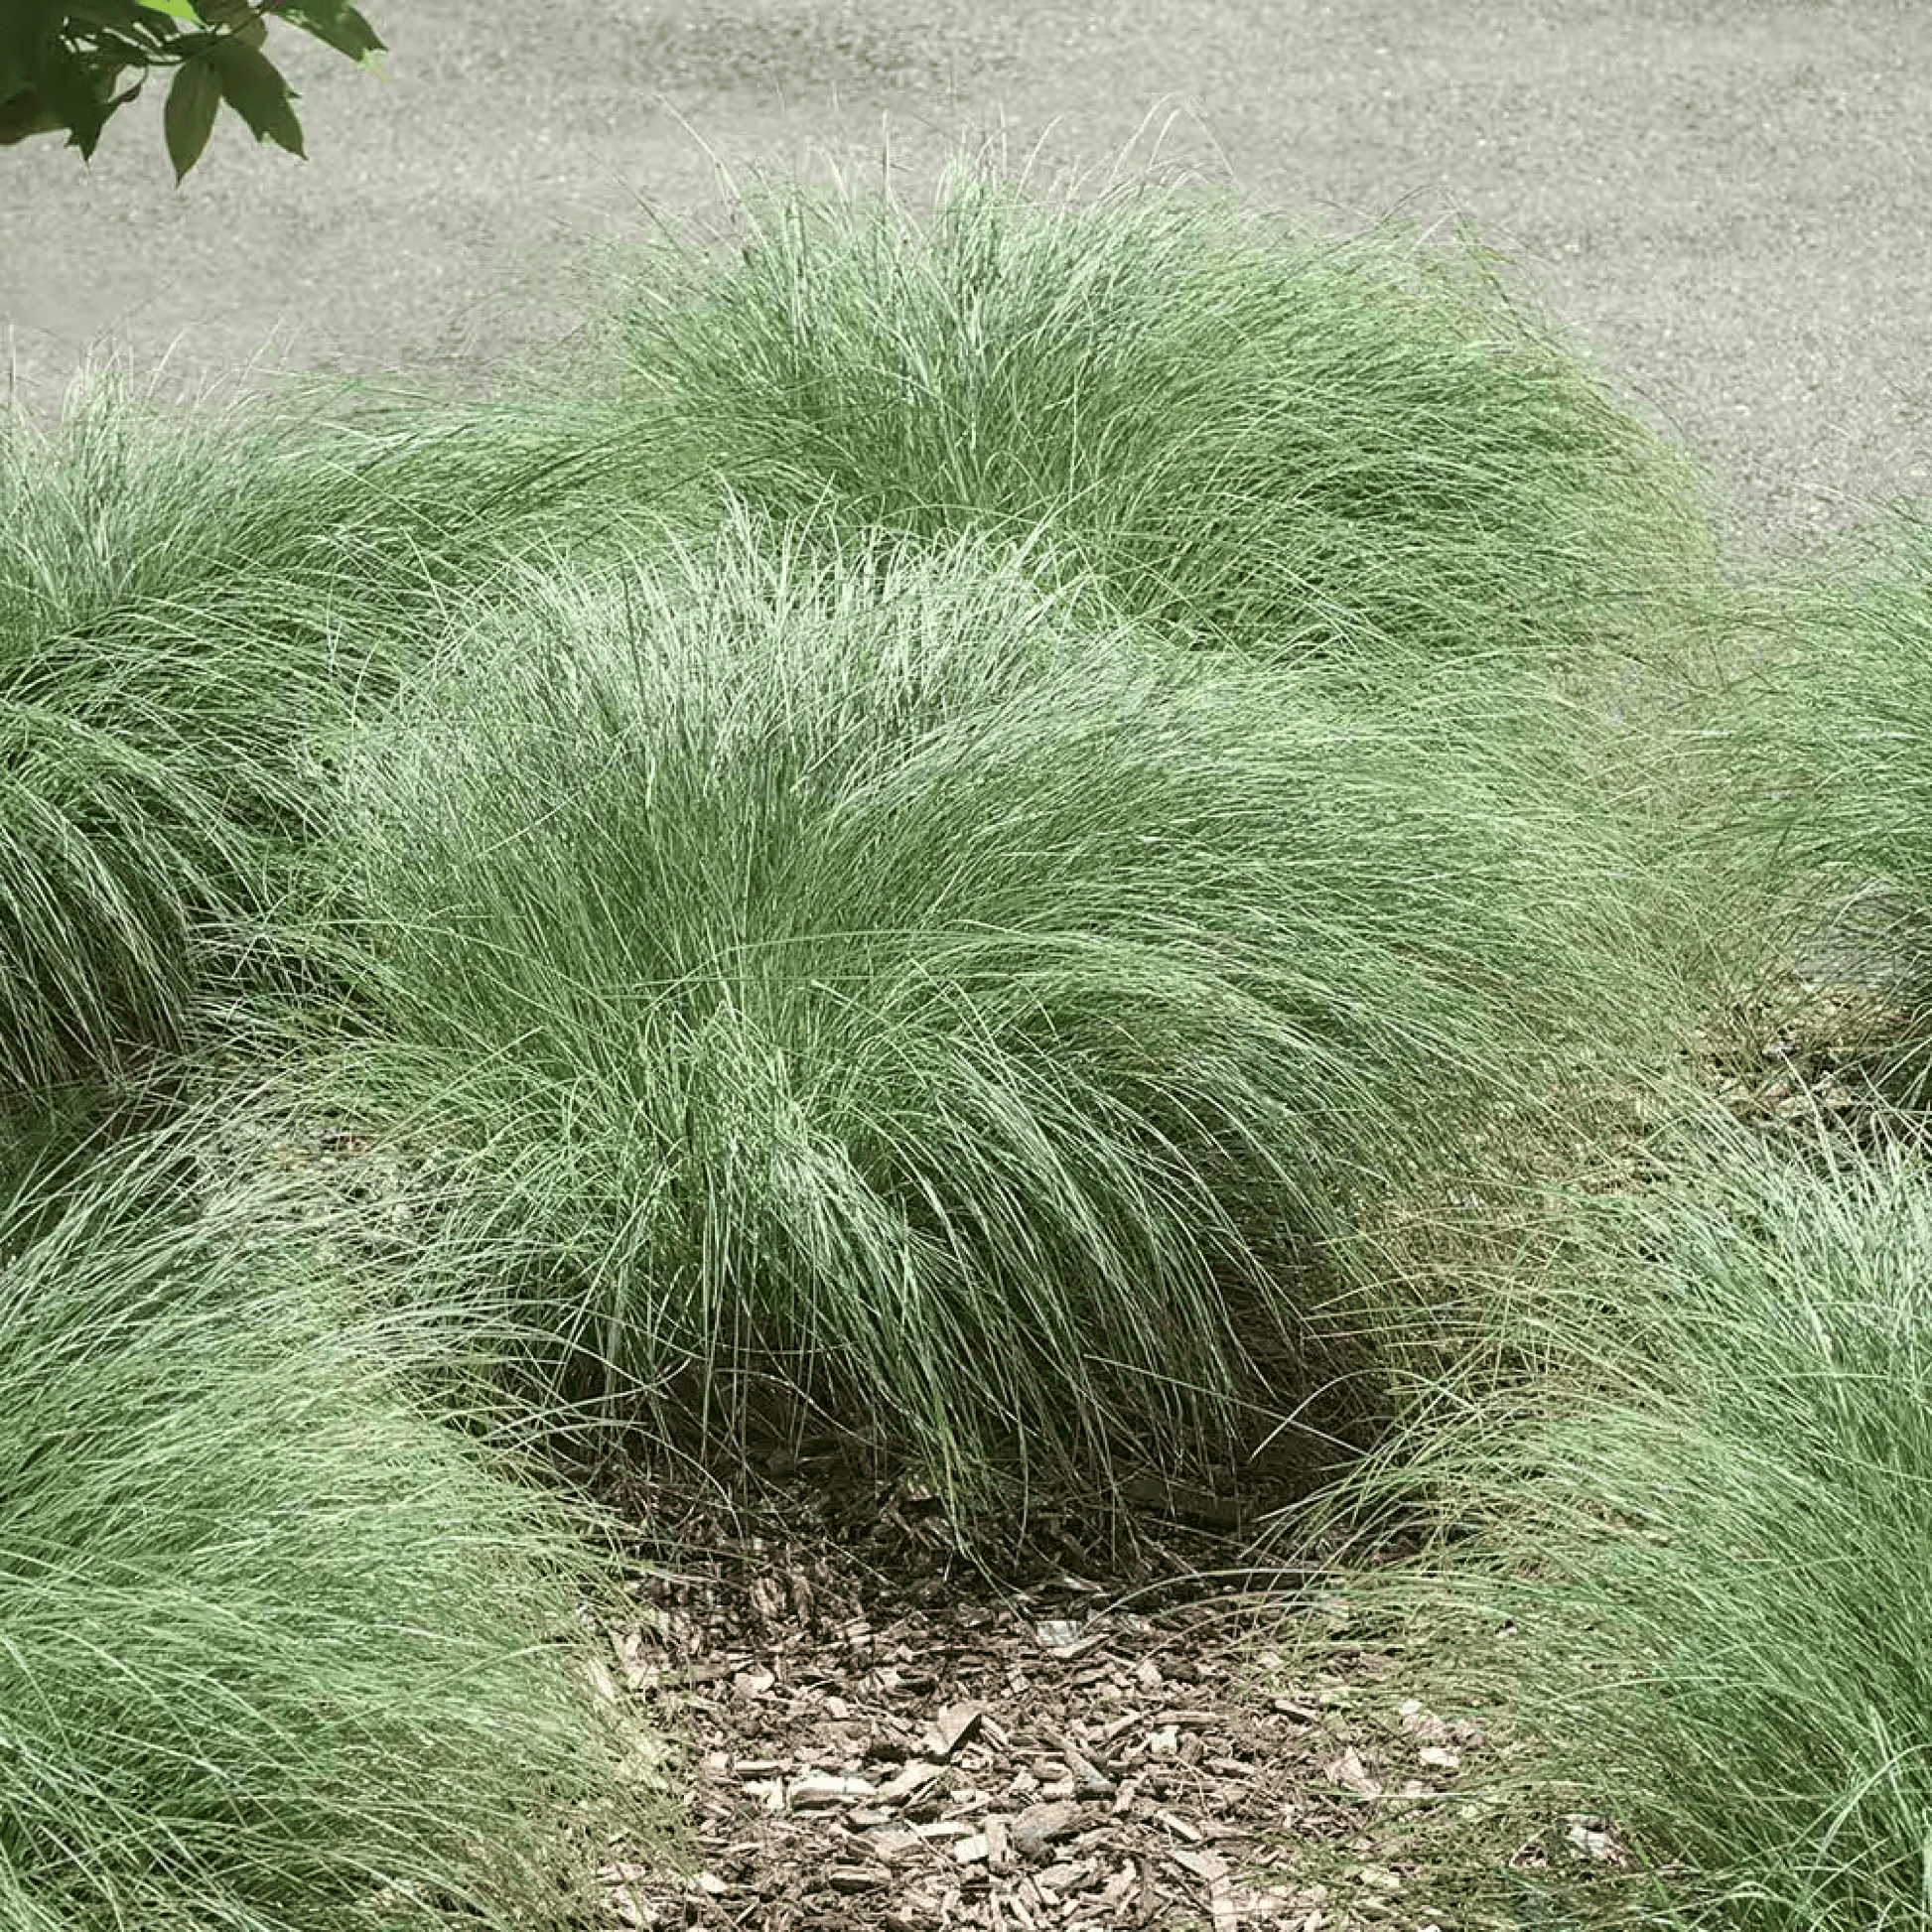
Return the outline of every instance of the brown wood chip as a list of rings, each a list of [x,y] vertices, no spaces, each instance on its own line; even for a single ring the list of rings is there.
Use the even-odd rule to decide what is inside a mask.
[[[978,1728],[986,1713],[984,1704],[971,1703],[943,1707],[921,1741],[920,1749],[928,1757],[945,1759]]]
[[[620,1844],[603,1849],[604,1922],[612,1927],[782,1928],[782,1932],[1126,1932],[1190,1924],[1206,1932],[1299,1932],[1323,1902],[1261,1877],[1273,1848],[1311,1835],[1343,1841],[1364,1831],[1366,1795],[1399,1789],[1423,1761],[1436,1789],[1482,1770],[1483,1733],[1439,1735],[1415,1719],[1382,1734],[1363,1726],[1331,1681],[1293,1682],[1282,1645],[1263,1685],[1253,1682],[1261,1624],[1181,1610],[1135,1616],[1096,1612],[1091,1592],[1053,1580],[1033,1586],[1018,1604],[958,1573],[940,1588],[912,1592],[832,1545],[785,1549],[781,1537],[734,1544],[735,1529],[704,1546],[722,1551],[707,1582],[683,1565],[644,1577],[624,1627],[613,1634],[608,1703],[661,1723],[689,1741],[683,1792],[702,1878],[698,1888]],[[1106,1631],[1103,1649],[1076,1662],[1041,1653],[1036,1628],[1059,1620]],[[784,1580],[785,1593],[751,1588],[758,1576]]]

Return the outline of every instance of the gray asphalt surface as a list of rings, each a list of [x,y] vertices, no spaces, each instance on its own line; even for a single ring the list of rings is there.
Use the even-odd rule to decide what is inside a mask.
[[[527,8],[481,0],[363,0],[392,50],[383,83],[282,29],[274,37],[299,89],[311,161],[260,149],[230,120],[181,192],[171,187],[154,99],[122,112],[89,168],[49,140],[0,151],[0,351],[10,338],[16,391],[42,406],[95,344],[120,341],[185,382],[238,369],[270,340],[290,366],[341,370],[466,363],[542,335],[555,313],[496,299],[506,283],[540,281],[587,238],[634,231],[652,207],[701,215],[722,207],[717,166],[801,165],[817,147],[876,172],[889,139],[897,167],[916,182],[964,135],[1004,124],[1015,153],[1038,146],[1047,165],[1104,166],[1137,138],[1141,156],[1224,166],[1252,199],[1317,208],[1345,226],[1394,210],[1427,219],[1466,212],[1617,376],[1640,389],[1731,493],[1739,537],[1802,541],[1849,520],[1871,498],[1932,488],[1932,13],[1922,0],[1111,0],[1092,6],[905,0],[571,0]]]

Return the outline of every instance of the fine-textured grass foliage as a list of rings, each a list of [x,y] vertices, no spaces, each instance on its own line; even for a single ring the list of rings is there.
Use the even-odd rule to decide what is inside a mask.
[[[316,814],[319,772],[354,708],[394,691],[446,607],[512,555],[540,555],[614,527],[616,497],[601,517],[582,501],[552,437],[508,412],[364,412],[355,426],[247,401],[169,415],[144,402],[125,372],[107,368],[76,388],[63,422],[46,432],[19,416],[0,418],[0,974],[9,995],[0,1023],[0,1090],[31,1090],[71,1076],[123,1074],[188,1041],[198,1001],[261,959],[260,924],[288,846],[305,836]]]
[[[1531,1377],[1438,1409],[1431,1432],[1389,1445],[1370,1495],[1426,1497],[1444,1540],[1412,1572],[1363,1585],[1363,1602],[1453,1627],[1448,1608],[1473,1616],[1509,1727],[1528,1754],[1519,1768],[1557,1810],[1604,1812],[1661,1882],[1630,1893],[1675,1922],[1754,1932],[1850,1932],[1923,1925],[1932,1909],[1932,1619],[1924,1580],[1932,1514],[1932,1181],[1916,1157],[1775,1153],[1728,1129],[1680,1149],[1661,1191],[1589,1206],[1539,1280],[1508,1306],[1500,1331]]]
[[[1870,1061],[1897,1098],[1923,1103],[1932,1072],[1932,516],[1901,504],[1799,572],[1788,568],[1758,594],[1761,653],[1717,709],[1707,767],[1714,847],[1775,884],[1769,920],[1814,977],[1858,984],[1901,1009],[1910,1020]]]
[[[1655,635],[1709,576],[1711,544],[1684,462],[1633,420],[1494,275],[1494,256],[1464,240],[1405,235],[1391,227],[1344,239],[1204,190],[1148,185],[1060,195],[976,163],[950,175],[929,209],[860,187],[762,186],[747,198],[734,245],[673,235],[617,277],[639,447],[670,475],[711,474],[777,518],[823,517],[844,531],[875,526],[931,537],[972,527],[1029,540],[1044,525],[1066,570],[1096,579],[1121,611],[1191,640],[1285,655],[1390,641],[1452,658],[1500,651],[1566,658]]]
[[[654,571],[542,578],[451,634],[448,663],[345,758],[336,949],[369,1023],[312,1090],[453,1162],[487,1271],[529,1297],[570,1357],[602,1359],[647,1398],[742,1421],[745,1377],[795,1383],[966,1485],[1001,1458],[1103,1470],[1110,1455],[1183,1456],[1225,1434],[1237,1362],[1281,1339],[1358,1210],[1468,1159],[1482,1125],[1592,1077],[1582,1061],[1611,1033],[1641,1055],[1681,1017],[1632,841],[1580,775],[1586,725],[1537,688],[1393,672],[1378,711],[1335,702],[1314,673],[1190,652],[1111,622],[975,538],[934,554],[873,540],[832,559],[747,518]]]
[[[354,613],[353,643],[408,630],[472,576],[488,574],[505,552],[582,542],[622,527],[593,468],[575,459],[590,433],[555,389],[538,399],[457,399],[429,389],[314,381],[262,396],[210,394],[192,407],[157,404],[125,362],[107,360],[75,379],[57,424],[42,428],[21,412],[0,414],[0,628],[10,662],[33,646],[91,632],[98,620],[157,607],[191,622],[211,612],[244,612],[284,644],[301,643],[306,664]]]
[[[483,1463],[479,1444],[424,1414],[409,1384],[441,1346],[420,1322],[355,1318],[352,1297],[263,1266],[238,1203],[210,1222],[183,1206],[185,1142],[101,1169],[62,1198],[16,1199],[0,1216],[0,1921],[20,1932],[345,1932],[465,1923],[524,1932],[558,1922],[567,1900],[564,1825],[615,1819],[617,1741],[590,1698],[572,1630],[597,1558],[551,1502]]]

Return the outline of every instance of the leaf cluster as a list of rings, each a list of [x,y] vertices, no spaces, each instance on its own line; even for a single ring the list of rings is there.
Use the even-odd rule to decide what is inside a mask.
[[[295,92],[265,50],[269,17],[289,22],[358,64],[368,64],[384,47],[367,21],[348,0],[19,0],[0,21],[0,145],[10,145],[37,134],[66,131],[69,143],[90,159],[110,116],[141,93],[152,70],[173,69],[164,115],[164,135],[178,185],[203,154],[222,104],[236,112],[258,139],[302,156],[302,128],[292,106]]]

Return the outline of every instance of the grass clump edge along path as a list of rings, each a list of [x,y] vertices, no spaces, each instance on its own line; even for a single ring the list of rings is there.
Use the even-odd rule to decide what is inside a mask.
[[[1028,543],[1044,524],[1067,571],[1102,588],[1121,612],[1191,641],[1278,655],[1332,652],[1381,638],[1418,654],[1598,663],[1695,621],[1714,569],[1713,539],[1690,466],[1588,371],[1495,255],[1464,236],[1407,234],[1391,221],[1352,237],[1242,205],[1224,189],[1143,180],[1047,188],[993,149],[958,161],[925,208],[886,187],[759,182],[742,196],[730,242],[679,234],[613,257],[594,299],[617,309],[629,374],[628,425],[652,464],[706,475],[773,517],[936,538],[972,527]]]
[[[1313,669],[1200,655],[1050,587],[1007,546],[970,534],[936,550],[871,535],[834,548],[747,512],[656,568],[534,575],[450,633],[447,675],[428,678],[345,755],[329,946],[366,1024],[297,1044],[294,1077],[345,1117],[412,1148],[446,1194],[439,1225],[554,1343],[544,1386],[652,1419],[661,1439],[706,1426],[730,1441],[814,1403],[964,1497],[1009,1474],[1108,1483],[1124,1464],[1225,1457],[1262,1365],[1293,1371],[1360,1216],[1473,1159],[1485,1121],[1562,1106],[1605,1033],[1656,1048],[1682,1024],[1682,987],[1653,942],[1656,910],[1630,829],[1580,787],[1572,734],[1539,685],[1478,686],[1413,659],[1377,711],[1333,701]]]
[[[1860,1009],[1862,1040],[1845,1057],[1845,1071],[1919,1114],[1932,1097],[1932,514],[1924,502],[1885,505],[1822,555],[1763,575],[1745,607],[1761,645],[1711,710],[1709,738],[1692,762],[1701,772],[1704,837],[1738,869],[1755,869],[1768,884],[1761,917],[1783,936],[1798,975]]]
[[[1932,1656],[1924,1614],[1923,1555],[1932,1524],[1932,1344],[1926,1291],[1932,1252],[1932,1174],[1902,1140],[1863,1151],[1812,1126],[1768,1141],[1722,1119],[1687,1128],[1651,1188],[1559,1207],[1540,1266],[1497,1296],[1465,1379],[1433,1389],[1414,1427],[1388,1441],[1326,1504],[1368,1546],[1422,1542],[1416,1556],[1359,1570],[1344,1586],[1357,1633],[1405,1630],[1409,1669],[1507,1740],[1504,1771],[1463,1798],[1607,1823],[1629,1863],[1522,1875],[1490,1865],[1484,1882],[1519,1896],[1534,1885],[1586,1922],[1826,1932],[1922,1924],[1932,1904],[1924,1845],[1932,1804]]]
[[[426,1318],[354,1311],[368,1299],[316,1269],[317,1250],[261,1238],[291,1206],[260,1186],[204,1213],[183,1202],[196,1143],[178,1133],[119,1148],[58,1193],[44,1186],[0,1205],[0,1918],[24,1932],[135,1923],[165,1932],[391,1932],[461,1923],[518,1932],[568,1923],[580,1881],[615,1829],[669,1848],[659,1795],[625,1778],[625,1755],[640,1746],[592,1696],[577,1607],[610,1587],[596,1544],[564,1504],[511,1477],[510,1460],[429,1414],[414,1384],[442,1371],[446,1340]]]

